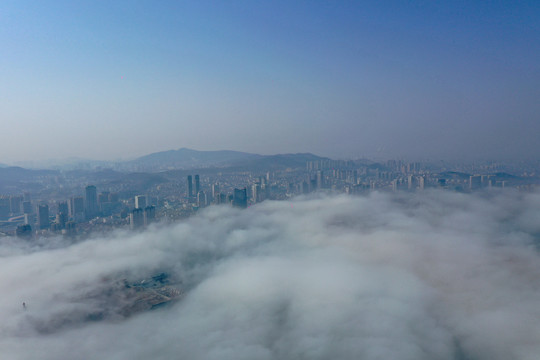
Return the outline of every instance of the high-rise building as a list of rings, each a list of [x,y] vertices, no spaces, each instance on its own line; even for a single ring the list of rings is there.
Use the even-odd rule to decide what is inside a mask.
[[[155,206],[147,206],[144,210],[144,225],[148,225],[154,222],[155,220]]]
[[[0,217],[5,218],[6,218],[10,216],[10,201],[9,197],[1,196],[0,197]]]
[[[473,190],[481,188],[482,184],[482,177],[479,175],[473,175],[475,176],[470,176],[470,180],[469,187],[470,185],[470,190]]]
[[[137,209],[133,209],[130,213],[130,228],[133,230],[141,228],[144,226],[144,210],[141,208],[135,208]]]
[[[72,197],[69,202],[68,204],[70,217],[76,222],[82,222],[84,219],[85,208],[84,207],[84,201],[83,197]]]
[[[49,208],[47,204],[39,204],[37,209],[37,213],[38,219],[37,217],[38,228],[41,229],[45,229],[49,228]]]
[[[217,198],[220,191],[220,187],[218,183],[212,185],[212,201],[216,202],[217,204],[218,200]]]
[[[233,206],[241,208],[246,208],[247,206],[247,192],[246,188],[240,189],[235,188],[234,191],[233,200],[232,202]]]
[[[257,183],[252,185],[252,202],[255,203],[260,202],[261,200],[261,185]]]
[[[193,185],[192,176],[190,175],[188,175],[187,179],[188,193],[188,197],[191,198],[193,197]]]
[[[147,204],[146,196],[142,195],[137,195],[135,198],[135,208],[139,209],[143,209],[146,208]]]
[[[195,175],[195,194],[198,194],[200,190],[200,180],[199,175]]]
[[[420,190],[424,190],[425,188],[425,177],[423,176],[419,176],[418,179],[418,189]]]
[[[61,213],[67,216],[69,216],[69,210],[68,203],[65,201],[63,201],[58,203],[58,213]]]
[[[98,214],[97,191],[96,187],[94,185],[90,185],[86,187],[85,192],[85,214],[87,219],[91,219],[97,216]]]
[[[203,191],[199,191],[197,194],[197,206],[201,208],[206,206],[207,204],[207,197],[205,192]]]
[[[415,190],[416,186],[416,179],[413,174],[409,175],[408,174],[407,182],[408,190],[410,191]]]
[[[19,214],[21,213],[23,198],[22,196],[11,196],[10,199],[10,210],[13,215]]]
[[[56,221],[55,221],[58,226],[58,229],[61,230],[65,228],[65,224],[67,223],[68,219],[67,214],[65,214],[61,212],[59,212],[56,216]]]
[[[316,174],[316,187],[317,189],[321,189],[324,188],[324,175],[322,170],[318,170]]]
[[[31,214],[32,212],[32,206],[31,201],[23,201],[22,206],[24,215],[25,214]]]

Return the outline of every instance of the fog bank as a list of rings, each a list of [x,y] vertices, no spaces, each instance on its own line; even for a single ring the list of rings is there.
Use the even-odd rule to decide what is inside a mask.
[[[279,202],[267,201],[242,211],[225,206],[212,206],[182,223],[163,228],[153,227],[142,233],[118,232],[108,238],[98,238],[71,245],[54,240],[50,247],[37,248],[16,239],[4,240],[0,246],[0,352],[5,359],[326,359],[455,359],[480,360],[537,359],[540,353],[540,260],[537,247],[540,236],[540,195],[509,191],[476,195],[437,191],[412,194],[374,194],[364,197],[322,195]],[[126,311],[134,305],[134,284],[163,272],[182,294],[156,310]],[[131,292],[124,291],[124,284],[131,285]]]

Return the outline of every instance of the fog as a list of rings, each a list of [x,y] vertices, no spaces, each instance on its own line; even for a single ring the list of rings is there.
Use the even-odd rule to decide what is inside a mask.
[[[537,246],[540,235],[540,195],[508,191],[470,195],[438,191],[394,195],[375,192],[365,197],[320,195],[279,202],[267,201],[244,210],[215,205],[180,223],[164,227],[153,227],[142,233],[118,232],[107,238],[96,238],[74,244],[58,238],[35,246],[16,239],[4,239],[0,247],[0,351],[4,359],[443,359],[480,360],[537,359],[540,352],[540,260]],[[130,296],[112,296],[110,289],[120,280],[136,281],[166,272],[183,292],[176,300],[158,309],[125,315],[122,311]],[[88,318],[88,314],[99,312],[100,319]]]

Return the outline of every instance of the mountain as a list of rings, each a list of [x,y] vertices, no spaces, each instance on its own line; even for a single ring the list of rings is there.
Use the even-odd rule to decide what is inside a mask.
[[[156,171],[174,169],[202,168],[211,167],[227,167],[239,162],[258,159],[262,157],[261,155],[228,150],[216,151],[200,151],[184,148],[176,150],[172,150],[154,153],[124,163],[123,166],[141,171]]]
[[[184,148],[153,153],[129,161],[100,161],[75,158],[45,161],[37,163],[29,162],[24,163],[26,168],[41,169],[51,169],[71,172],[84,171],[94,172],[99,171],[105,171],[107,177],[118,175],[110,172],[118,171],[126,173],[141,172],[160,172],[170,170],[180,170],[216,168],[269,169],[304,168],[307,161],[327,159],[309,153],[264,155],[229,150],[213,151],[201,151]]]
[[[307,161],[312,161],[326,159],[309,153],[266,155],[262,155],[228,150],[216,151],[200,151],[184,148],[180,149],[160,152],[147,155],[129,162],[124,163],[127,169],[141,171],[159,171],[179,169],[226,168],[257,169],[266,169],[270,170],[290,168],[304,168]]]
[[[0,194],[14,192],[29,191],[40,188],[52,178],[60,173],[54,170],[31,170],[18,167],[5,167],[0,169]]]

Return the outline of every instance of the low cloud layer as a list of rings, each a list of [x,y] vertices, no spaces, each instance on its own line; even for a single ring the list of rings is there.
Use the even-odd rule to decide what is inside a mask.
[[[538,359],[540,352],[540,259],[537,248],[540,237],[540,195],[508,192],[472,195],[436,191],[419,194],[394,195],[374,193],[367,197],[325,196],[278,202],[267,201],[243,211],[214,205],[182,223],[137,234],[119,232],[109,238],[97,238],[70,246],[57,239],[47,246],[30,246],[19,240],[5,240],[0,246],[0,349],[3,359],[394,359],[406,360],[437,359],[481,360]],[[182,293],[165,307],[126,314],[126,310],[137,299],[133,292],[115,291],[124,284],[134,284],[164,272]]]

